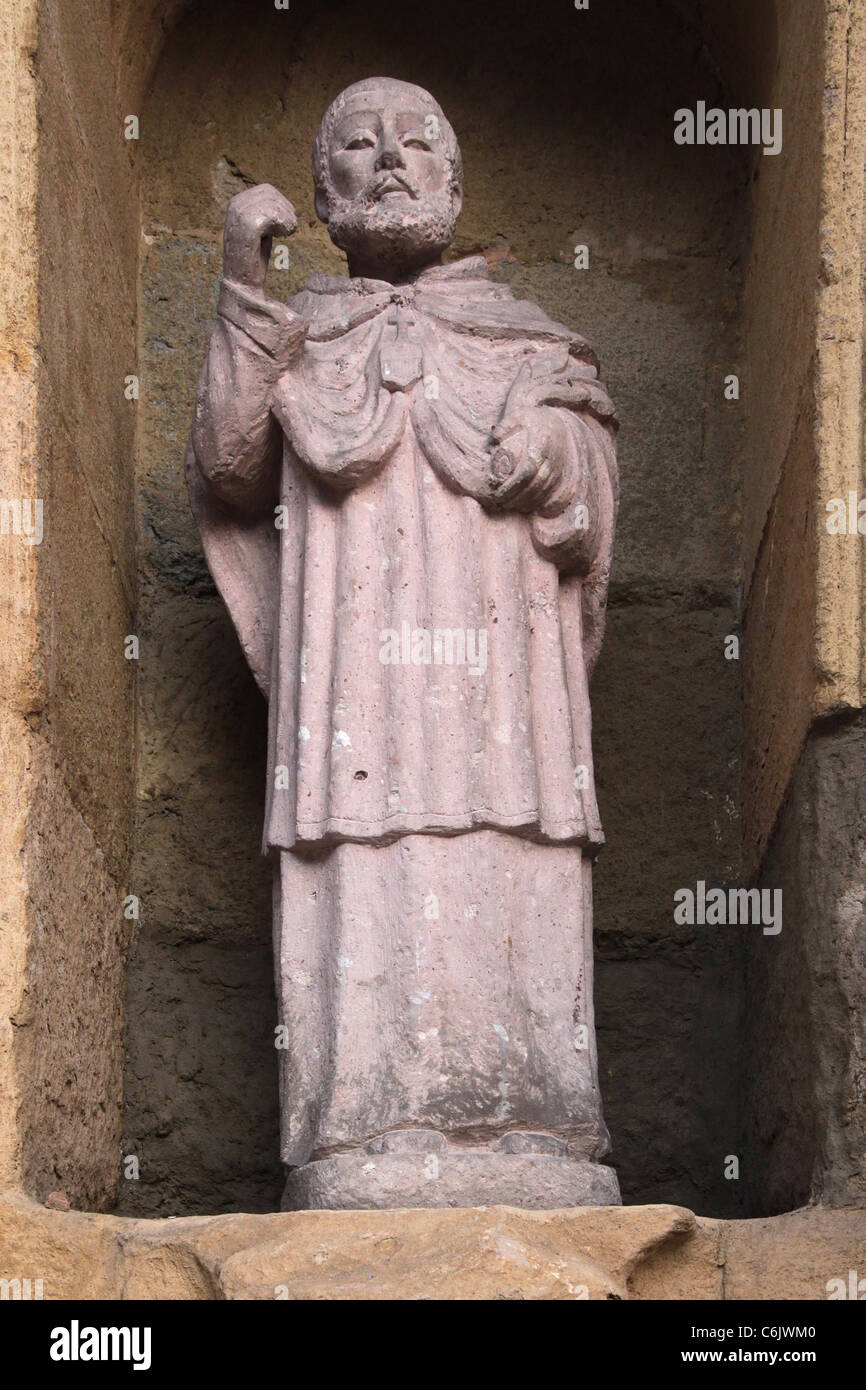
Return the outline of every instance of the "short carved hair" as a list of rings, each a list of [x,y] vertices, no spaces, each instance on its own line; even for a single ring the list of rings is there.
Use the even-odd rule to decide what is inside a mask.
[[[462,160],[459,145],[454,131],[441,108],[429,92],[420,87],[397,79],[380,77],[364,79],[351,85],[338,95],[325,111],[314,141],[312,155],[312,171],[316,190],[329,194],[328,152],[333,126],[349,98],[365,90],[386,88],[394,91],[395,97],[400,91],[408,92],[421,99],[431,114],[436,116],[439,126],[438,136],[444,143],[445,155],[450,168],[450,179],[452,190],[457,191],[462,188]]]

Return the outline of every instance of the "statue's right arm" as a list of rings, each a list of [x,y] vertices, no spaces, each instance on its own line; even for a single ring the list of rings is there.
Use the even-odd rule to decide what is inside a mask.
[[[222,280],[218,316],[199,381],[193,425],[193,444],[198,466],[214,493],[223,501],[245,511],[260,511],[276,501],[282,446],[282,429],[271,412],[274,391],[280,376],[303,344],[307,323],[283,304],[255,296],[234,282]]]
[[[296,224],[292,207],[271,185],[259,185],[233,197],[227,212],[224,263],[217,318],[198,385],[193,428],[193,446],[200,471],[216,496],[226,503],[246,512],[260,512],[277,501],[283,431],[270,410],[278,380],[302,348],[308,323],[285,304],[265,296],[263,287],[274,233],[290,234]]]

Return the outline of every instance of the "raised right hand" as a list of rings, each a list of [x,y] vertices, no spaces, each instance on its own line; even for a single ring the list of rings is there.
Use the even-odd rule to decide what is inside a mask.
[[[298,222],[292,204],[271,184],[261,184],[243,190],[232,198],[227,209],[224,238],[223,277],[237,282],[252,290],[260,291],[264,286],[270,258],[273,235],[290,236],[295,230]]]

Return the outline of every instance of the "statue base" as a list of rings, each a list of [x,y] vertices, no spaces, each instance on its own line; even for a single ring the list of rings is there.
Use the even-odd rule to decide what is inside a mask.
[[[620,1205],[621,1199],[615,1170],[590,1160],[569,1158],[565,1144],[554,1136],[540,1133],[511,1132],[491,1147],[456,1147],[435,1131],[409,1130],[385,1134],[347,1153],[333,1155],[290,1170],[281,1203],[283,1211],[461,1207],[506,1205],[529,1210]]]

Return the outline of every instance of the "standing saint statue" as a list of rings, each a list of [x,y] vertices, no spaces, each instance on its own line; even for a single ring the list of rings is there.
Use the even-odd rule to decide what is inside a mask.
[[[537,1208],[619,1202],[616,1175],[599,1161],[610,1147],[600,1104],[592,996],[591,863],[603,839],[593,787],[588,680],[601,643],[617,503],[614,411],[586,341],[492,279],[481,255],[443,264],[462,203],[461,157],[453,129],[426,90],[376,77],[347,88],[326,111],[312,150],[316,212],[348,259],[348,278],[315,274],[288,305],[263,293],[273,235],[291,235],[297,222],[291,204],[270,184],[243,190],[228,205],[218,317],[200,379],[187,467],[192,503],[210,568],[269,707],[268,780],[263,848],[275,867],[274,927],[285,1209],[509,1204]]]

